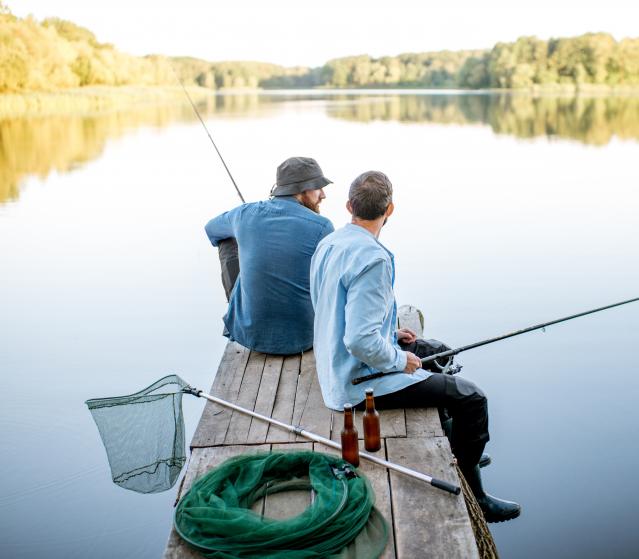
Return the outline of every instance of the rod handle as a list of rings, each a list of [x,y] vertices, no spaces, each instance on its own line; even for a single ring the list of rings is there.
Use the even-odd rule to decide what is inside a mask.
[[[390,373],[376,372],[378,373],[374,373],[353,379],[351,382],[353,385],[357,385],[363,382],[382,377]]]
[[[461,491],[460,487],[451,483],[433,477],[430,483],[433,487],[435,487],[456,495],[459,495]]]

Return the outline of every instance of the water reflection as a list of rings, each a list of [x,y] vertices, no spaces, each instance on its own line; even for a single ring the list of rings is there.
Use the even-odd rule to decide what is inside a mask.
[[[203,100],[197,105],[203,116],[219,116],[249,118],[267,114],[293,104],[324,111],[331,117],[357,122],[388,121],[465,125],[478,124],[490,126],[494,133],[511,135],[520,138],[540,137],[570,139],[596,146],[606,145],[615,136],[624,139],[639,140],[639,97],[535,97],[517,94],[377,94],[302,92],[281,94],[264,93],[218,95]],[[66,172],[101,155],[108,139],[120,137],[128,131],[141,126],[164,127],[176,121],[193,121],[197,118],[187,103],[156,106],[142,106],[130,110],[88,115],[73,115],[5,119],[0,121],[0,204],[19,198],[20,183],[30,174],[45,178],[51,171]]]
[[[21,182],[28,176],[37,176],[44,180],[51,172],[67,172],[101,155],[108,140],[115,139],[137,128],[144,126],[163,128],[177,121],[193,121],[197,118],[189,104],[139,106],[130,110],[88,115],[63,115],[0,119],[0,204],[18,199]],[[204,116],[212,114],[238,115],[255,117],[258,109],[264,110],[257,94],[211,97],[198,103],[198,108]]]
[[[367,100],[347,103],[348,97],[342,95],[341,102],[328,106],[329,115],[338,118],[362,122],[380,120],[445,124],[488,124],[495,133],[512,135],[521,138],[532,138],[541,136],[571,139],[594,145],[605,145],[615,136],[625,139],[639,139],[639,97],[598,97],[594,98],[538,97],[505,94],[485,95],[456,94],[452,95],[399,95],[378,97]]]
[[[36,175],[43,179],[51,172],[68,172],[75,167],[98,157],[102,152],[108,139],[114,139],[123,135],[128,131],[143,125],[162,127],[179,118],[188,118],[192,117],[181,106],[173,107],[147,107],[128,112],[115,112],[92,116],[58,116],[6,119],[0,121],[0,203],[17,199],[21,182],[26,176]]]

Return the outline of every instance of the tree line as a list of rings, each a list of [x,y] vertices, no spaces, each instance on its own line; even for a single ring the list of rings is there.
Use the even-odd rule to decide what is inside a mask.
[[[365,55],[337,58],[317,68],[296,67],[290,68],[262,62],[213,62],[187,57],[168,57],[156,55],[137,57],[120,52],[111,44],[99,42],[91,31],[65,20],[49,18],[39,22],[31,17],[17,19],[0,0],[0,92],[46,91],[93,85],[176,85],[175,72],[187,84],[213,89],[336,87],[340,88],[389,87],[442,88],[528,88],[551,86],[581,87],[588,84],[611,86],[639,86],[639,38],[617,41],[607,33],[589,33],[578,37],[543,40],[533,37],[522,37],[512,43],[497,43],[492,49],[411,53],[375,58]]]

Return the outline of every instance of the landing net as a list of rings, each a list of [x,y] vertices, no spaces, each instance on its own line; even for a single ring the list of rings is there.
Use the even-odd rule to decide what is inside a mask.
[[[170,489],[175,483],[186,460],[182,401],[183,389],[189,387],[178,375],[169,375],[157,381],[146,388],[132,395],[87,400],[86,403],[98,428],[109,461],[113,482],[126,489],[142,493],[155,493]]]

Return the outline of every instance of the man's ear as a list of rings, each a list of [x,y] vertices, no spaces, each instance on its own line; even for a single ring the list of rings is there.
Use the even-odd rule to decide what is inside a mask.
[[[393,214],[394,210],[394,204],[395,203],[391,202],[388,207],[384,215],[385,215],[386,218],[390,217]]]
[[[351,215],[353,214],[353,212],[351,204],[349,200],[347,200],[346,204],[346,208]]]

